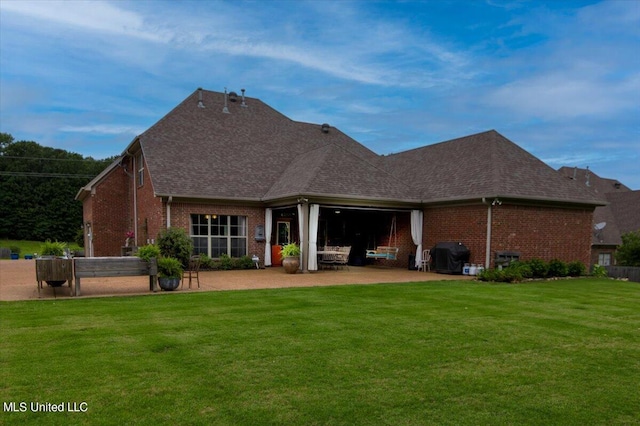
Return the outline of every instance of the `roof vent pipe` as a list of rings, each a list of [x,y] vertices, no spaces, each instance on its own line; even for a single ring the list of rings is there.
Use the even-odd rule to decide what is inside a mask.
[[[227,89],[225,86],[224,97],[224,106],[222,112],[228,114],[230,113],[228,108],[227,101]]]
[[[232,102],[236,102],[237,100],[237,93],[233,91],[232,90],[229,94],[229,100]]]
[[[245,90],[243,87],[241,90],[242,96],[242,98],[241,107],[247,108],[247,104],[245,102]]]
[[[322,123],[321,129],[323,133],[329,133],[330,125],[326,123],[324,123],[323,125]]]
[[[202,88],[198,88],[198,108],[205,108],[205,106],[203,103],[203,101]]]
[[[587,166],[586,169],[586,186],[589,187],[590,187],[590,173],[589,166]]]

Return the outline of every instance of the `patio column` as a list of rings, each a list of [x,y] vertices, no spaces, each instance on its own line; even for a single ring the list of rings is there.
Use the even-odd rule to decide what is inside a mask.
[[[271,244],[272,222],[272,209],[268,207],[265,211],[265,251],[264,262],[265,266],[272,266],[271,249]]]
[[[422,258],[423,215],[423,211],[419,210],[411,210],[411,232],[413,243],[417,246],[415,258],[415,266],[417,267],[420,265]]]
[[[317,271],[318,267],[317,262],[317,237],[318,231],[319,209],[319,204],[310,204],[309,215],[309,239],[308,262],[308,271]]]

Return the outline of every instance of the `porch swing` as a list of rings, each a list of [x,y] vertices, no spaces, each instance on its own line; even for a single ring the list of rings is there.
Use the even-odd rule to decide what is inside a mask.
[[[396,217],[395,213],[392,218],[390,229],[388,244],[387,246],[378,246],[374,249],[368,250],[366,252],[366,258],[370,259],[391,260],[397,260],[397,256],[399,249],[397,246]],[[391,246],[392,238],[393,236],[393,240],[394,246]]]

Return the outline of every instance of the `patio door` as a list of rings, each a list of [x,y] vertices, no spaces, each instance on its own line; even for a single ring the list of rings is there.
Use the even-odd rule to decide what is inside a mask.
[[[291,243],[291,221],[277,221],[276,226],[276,245],[282,246]]]

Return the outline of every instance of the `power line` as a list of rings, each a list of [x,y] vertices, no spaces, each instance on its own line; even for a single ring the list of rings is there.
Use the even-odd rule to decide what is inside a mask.
[[[55,158],[35,157],[13,156],[0,155],[0,159],[6,158],[7,159],[12,159],[35,160],[58,161],[82,162],[93,162],[114,161],[109,159],[95,160],[97,159],[73,159]]]
[[[76,178],[89,179],[93,178],[98,175],[73,174],[67,173],[56,173],[34,172],[12,172],[0,171],[0,176],[5,176],[28,177],[36,177],[59,178]]]

